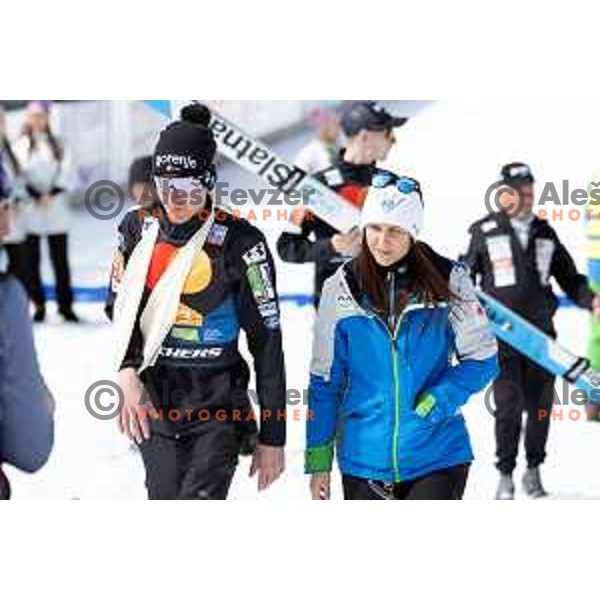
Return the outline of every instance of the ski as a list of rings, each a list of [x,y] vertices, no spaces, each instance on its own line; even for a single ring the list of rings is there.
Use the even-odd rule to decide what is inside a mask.
[[[318,217],[327,222],[339,231],[347,232],[358,224],[359,209],[298,167],[279,156],[266,145],[245,132],[210,107],[212,118],[210,125],[217,142],[219,153],[261,179],[269,185],[280,190],[287,195],[290,204],[302,205],[306,209],[312,210]],[[171,119],[182,102],[160,101],[145,101],[151,107]]]
[[[575,355],[539,329],[495,299],[482,291],[477,291],[477,295],[489,319],[492,330],[497,337],[532,360],[551,373],[564,379],[576,387],[585,391],[592,401],[600,400],[590,394],[600,386],[600,372],[593,370],[590,366],[590,361],[586,358]]]

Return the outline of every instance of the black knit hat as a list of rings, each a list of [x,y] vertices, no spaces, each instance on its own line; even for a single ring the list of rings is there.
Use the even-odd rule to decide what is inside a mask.
[[[196,103],[183,107],[180,114],[180,120],[169,124],[161,133],[153,155],[153,175],[162,176],[187,177],[204,176],[208,173],[214,173],[214,160],[216,152],[216,143],[212,132],[209,127],[211,116],[210,110],[202,104]]]
[[[146,184],[152,182],[153,162],[153,157],[149,155],[137,158],[131,163],[128,176],[128,189],[131,194],[132,187],[136,184]]]

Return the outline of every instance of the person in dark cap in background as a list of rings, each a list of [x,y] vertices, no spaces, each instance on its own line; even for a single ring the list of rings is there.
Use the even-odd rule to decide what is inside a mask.
[[[0,159],[3,163],[5,174],[10,180],[10,191],[6,191],[6,195],[10,197],[9,217],[10,221],[10,233],[5,237],[3,246],[8,260],[8,270],[29,290],[29,275],[31,269],[26,240],[27,235],[26,226],[26,210],[27,198],[21,184],[21,169],[8,137],[4,109],[0,105]]]
[[[194,104],[182,108],[181,119],[168,125],[161,133],[153,157],[154,184],[164,210],[158,218],[143,210],[127,212],[119,227],[119,244],[114,260],[106,311],[116,322],[115,366],[125,403],[118,417],[119,429],[139,445],[146,473],[146,483],[149,499],[226,499],[240,454],[254,453],[249,475],[258,475],[258,490],[267,489],[284,471],[285,417],[285,372],[274,264],[264,235],[247,221],[235,217],[216,207],[212,194],[216,178],[215,163],[216,143],[209,125],[211,114],[204,105]],[[238,349],[240,330],[244,330],[254,365],[261,426],[258,430],[249,399],[249,368]]]
[[[405,124],[408,119],[391,115],[382,105],[371,101],[357,101],[349,104],[342,115],[340,125],[348,140],[346,148],[341,150],[335,163],[330,167],[316,174],[316,178],[358,208],[362,208],[372,177],[379,171],[375,163],[385,160],[395,142],[394,129]],[[282,233],[277,242],[277,250],[282,260],[293,263],[314,262],[316,266],[314,303],[317,307],[324,281],[332,275],[343,262],[356,255],[360,247],[360,231],[356,228],[349,232],[341,232],[315,215],[311,215],[311,219],[305,218],[299,226],[288,224],[289,230]]]
[[[138,157],[132,162],[129,168],[128,185],[129,196],[138,206],[147,210],[151,210],[160,208],[160,202],[154,190],[154,183],[152,173],[152,155]]]
[[[579,306],[600,315],[600,301],[589,288],[587,278],[578,272],[574,261],[550,224],[533,213],[535,180],[529,166],[523,163],[513,162],[502,167],[498,199],[501,210],[490,214],[474,223],[469,230],[471,236],[468,251],[462,258],[469,265],[473,277],[480,285],[482,290],[495,298],[552,337],[557,337],[552,320],[559,303],[553,292],[550,279],[554,278],[570,299]],[[540,465],[544,462],[554,395],[554,376],[503,342],[499,341],[500,374],[494,383],[496,445],[500,480],[495,499],[514,499],[514,486],[512,474],[516,466],[522,423],[522,413],[526,410],[525,446],[527,466],[522,482],[525,493],[534,499],[547,495],[541,481]]]

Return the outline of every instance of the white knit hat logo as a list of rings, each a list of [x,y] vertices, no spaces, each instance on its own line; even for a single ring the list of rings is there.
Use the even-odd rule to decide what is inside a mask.
[[[415,239],[422,230],[424,214],[422,198],[418,191],[413,191],[409,193],[404,193],[399,190],[396,185],[389,185],[385,187],[370,187],[361,214],[360,224],[361,228],[374,224],[384,224],[396,226],[406,231]]]

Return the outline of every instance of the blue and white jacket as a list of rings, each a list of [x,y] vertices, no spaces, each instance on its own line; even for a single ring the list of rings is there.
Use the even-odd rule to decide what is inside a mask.
[[[309,392],[309,405],[305,469],[307,473],[330,472],[335,446],[341,473],[388,482],[396,482],[414,479],[434,471],[470,462],[473,456],[465,422],[459,408],[475,393],[483,389],[498,372],[496,341],[488,326],[487,318],[477,299],[466,267],[431,253],[441,274],[445,275],[455,297],[447,303],[426,306],[413,296],[399,318],[393,334],[384,321],[370,310],[354,278],[353,261],[344,265],[325,284],[316,322]],[[430,410],[424,417],[415,407],[424,399]]]

